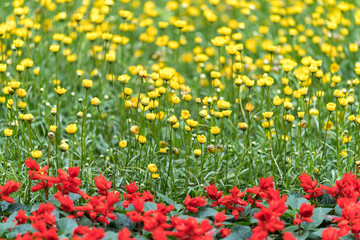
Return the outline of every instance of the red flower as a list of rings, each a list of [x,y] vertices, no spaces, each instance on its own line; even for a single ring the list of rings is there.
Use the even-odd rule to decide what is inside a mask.
[[[134,207],[137,211],[141,213],[142,212],[143,212],[144,205],[145,203],[145,199],[142,197],[136,197],[132,203]]]
[[[77,240],[81,239],[86,240],[99,240],[104,238],[105,236],[105,234],[104,229],[92,228],[91,230],[89,227],[85,226],[80,226],[76,228],[75,228],[73,232],[73,240]]]
[[[331,226],[323,230],[322,235],[322,240],[339,240],[341,236],[347,235],[347,233],[343,234],[340,233],[340,230]]]
[[[62,195],[68,195],[71,191],[71,193],[75,193],[81,195],[84,199],[88,199],[89,197],[87,194],[80,190],[79,186],[81,186],[81,180],[77,177],[80,170],[80,168],[78,167],[70,167],[68,170],[69,174],[67,174],[64,170],[60,169],[58,169],[58,175],[56,187],[59,191],[55,194],[55,198],[57,198]]]
[[[220,234],[222,238],[224,238],[231,234],[231,230],[226,228],[222,228],[221,230],[220,228]]]
[[[284,232],[283,237],[284,240],[296,240],[296,239],[291,232]]]
[[[212,227],[211,225],[210,225],[208,220],[204,220],[199,225],[195,218],[190,217],[187,219],[182,219],[177,217],[173,217],[171,220],[172,225],[175,229],[177,231],[173,232],[168,232],[168,234],[180,239],[181,240],[198,239],[205,240],[209,240],[213,239],[212,234],[214,233],[211,231]]]
[[[28,217],[26,215],[24,210],[19,210],[17,216],[16,214],[15,218],[17,222],[16,226],[17,225],[24,224],[28,221]]]
[[[218,201],[222,196],[223,192],[221,190],[220,192],[218,191],[216,186],[213,184],[210,185],[206,187],[203,187],[206,189],[207,195],[210,199],[214,201],[210,206],[213,207],[218,206],[219,202]]]
[[[12,193],[18,191],[18,188],[19,190],[21,184],[17,182],[15,182],[11,180],[10,180],[3,185],[5,186],[1,186],[0,184],[0,196],[3,201],[6,201],[13,204],[15,200],[8,196]]]
[[[299,213],[300,214],[296,214],[296,218],[294,220],[294,225],[298,225],[302,223],[303,222],[313,222],[313,220],[311,218],[312,214],[313,216],[313,211],[315,206],[310,204],[304,203],[300,206]]]
[[[112,186],[112,182],[111,181],[107,181],[105,177],[100,174],[101,175],[94,178],[95,184],[95,185],[98,189],[98,193],[102,195],[107,195]]]
[[[243,197],[245,194],[245,192],[240,192],[238,188],[235,185],[234,188],[228,191],[232,194],[230,195],[225,195],[225,196],[220,198],[219,201],[220,205],[224,206],[228,209],[232,209],[232,214],[236,220],[237,220],[239,216],[239,212],[245,211],[244,210],[244,208],[239,206],[245,206],[248,204],[240,198]]]
[[[273,178],[271,177],[267,177],[269,178],[261,178],[259,183],[259,187],[255,186],[252,188],[246,189],[246,192],[251,194],[255,194],[255,195],[253,198],[250,194],[248,197],[249,197],[249,203],[253,204],[254,203],[256,202],[257,198],[259,198],[266,199],[268,196],[268,191],[274,188]]]
[[[118,232],[118,240],[135,240],[135,238],[130,238],[131,234],[131,232],[126,228],[123,229]]]
[[[202,207],[206,205],[207,203],[204,195],[204,197],[198,196],[200,197],[191,198],[189,195],[185,198],[184,205],[185,206],[187,211],[195,213],[198,212],[197,206],[198,207]]]
[[[310,176],[305,173],[303,173],[298,177],[301,183],[300,186],[303,187],[303,191],[307,193],[304,197],[304,198],[308,199],[308,200],[317,198],[317,197],[322,195],[323,193],[321,189],[322,188],[316,188],[318,181],[316,180],[313,181]]]
[[[214,224],[215,227],[220,227],[224,225],[222,224],[221,223],[225,221],[227,217],[225,215],[225,210],[222,211],[217,213],[214,218],[215,219]]]

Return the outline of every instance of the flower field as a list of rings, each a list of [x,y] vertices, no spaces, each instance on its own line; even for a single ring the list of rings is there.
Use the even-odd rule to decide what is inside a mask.
[[[360,140],[360,57],[360,0],[191,0],[156,1],[132,0],[0,0],[0,142],[0,239],[91,239],[155,239],[233,240],[308,239],[360,239]]]

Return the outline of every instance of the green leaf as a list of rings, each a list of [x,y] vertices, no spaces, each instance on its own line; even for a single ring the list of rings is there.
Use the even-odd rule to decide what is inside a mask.
[[[25,208],[25,206],[23,204],[15,203],[13,204],[12,204],[8,207],[7,211],[10,213],[12,213],[20,210],[24,210]]]
[[[56,223],[57,227],[60,233],[64,233],[65,235],[72,234],[73,231],[78,225],[74,219],[66,218],[61,218],[56,221]]]
[[[32,226],[31,224],[23,224],[13,227],[11,232],[7,234],[6,235],[7,238],[15,238],[18,234],[22,235],[28,232],[32,232],[36,231]]]
[[[312,218],[313,222],[307,223],[309,222],[303,223],[302,222],[302,227],[305,229],[314,229],[318,227],[323,221],[325,217],[325,215],[329,213],[332,209],[330,208],[315,208],[313,214]]]
[[[301,204],[310,202],[306,199],[302,197],[299,197],[301,198],[294,196],[296,195],[291,195],[289,196],[288,196],[287,200],[287,204],[289,205],[291,209],[296,210],[300,208]]]
[[[243,226],[239,225],[237,226],[233,226],[235,227],[231,228],[231,234],[223,240],[245,240],[250,238],[252,234],[252,231],[250,227],[246,226]]]
[[[156,210],[157,208],[157,207],[156,203],[152,202],[145,202],[144,207],[144,212],[151,210]]]
[[[128,228],[129,230],[134,228],[135,227],[135,223],[131,222],[130,218],[128,217],[124,214],[119,213],[115,213],[116,217],[116,220],[114,222],[117,228],[119,229]]]
[[[217,211],[212,208],[208,207],[204,207],[206,208],[200,208],[198,212],[193,215],[195,217],[204,217],[202,218],[210,217],[214,217],[217,213]]]
[[[111,231],[108,231],[104,234],[106,234],[104,240],[108,240],[117,239],[117,235],[119,234]]]

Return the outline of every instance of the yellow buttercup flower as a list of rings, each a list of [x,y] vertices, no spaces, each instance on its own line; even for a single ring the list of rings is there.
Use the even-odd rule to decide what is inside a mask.
[[[61,86],[56,86],[58,87],[54,88],[54,91],[60,96],[66,93],[68,91],[64,88],[59,87]]]
[[[77,130],[77,125],[75,124],[70,124],[65,127],[66,132],[70,134],[74,134],[76,133],[78,129]]]
[[[82,81],[83,88],[84,87],[88,89],[92,87],[93,85],[93,81],[88,79],[85,79],[83,80]]]
[[[13,130],[8,128],[7,128],[3,130],[5,131],[4,132],[5,136],[9,137],[13,135]]]
[[[100,105],[101,102],[99,98],[95,97],[91,99],[91,104],[96,107]]]
[[[31,156],[36,159],[38,159],[42,156],[42,152],[40,150],[36,150],[31,152]]]
[[[158,169],[156,165],[157,164],[150,163],[152,164],[148,164],[147,169],[148,167],[148,170],[152,173],[156,173]]]

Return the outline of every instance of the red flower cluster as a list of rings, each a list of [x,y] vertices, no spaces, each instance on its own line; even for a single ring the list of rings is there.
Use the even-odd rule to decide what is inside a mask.
[[[14,199],[8,196],[10,195],[10,194],[15,192],[19,189],[21,184],[17,182],[15,182],[11,180],[10,180],[3,185],[5,186],[1,186],[0,184],[0,196],[3,201],[6,201],[10,203],[14,203]]]
[[[279,219],[284,213],[287,209],[286,202],[287,196],[280,197],[280,191],[273,189],[268,191],[268,198],[266,199],[268,203],[268,208],[262,205],[258,204],[256,205],[260,208],[260,212],[254,214],[254,218],[258,220],[258,224],[253,230],[253,234],[251,240],[260,240],[267,238],[269,232],[273,233],[276,231],[282,231],[284,228],[284,222]]]
[[[301,183],[300,185],[303,189],[303,191],[307,193],[304,197],[303,195],[303,197],[309,200],[311,199],[315,199],[323,194],[322,190],[321,189],[316,187],[318,182],[317,180],[312,180],[312,178],[308,175],[305,172],[298,177]]]
[[[313,220],[311,218],[312,214],[313,216],[313,211],[315,206],[314,205],[306,204],[308,203],[304,203],[300,206],[299,213],[300,214],[296,214],[296,218],[294,220],[294,225],[299,225],[303,222],[313,222]]]

